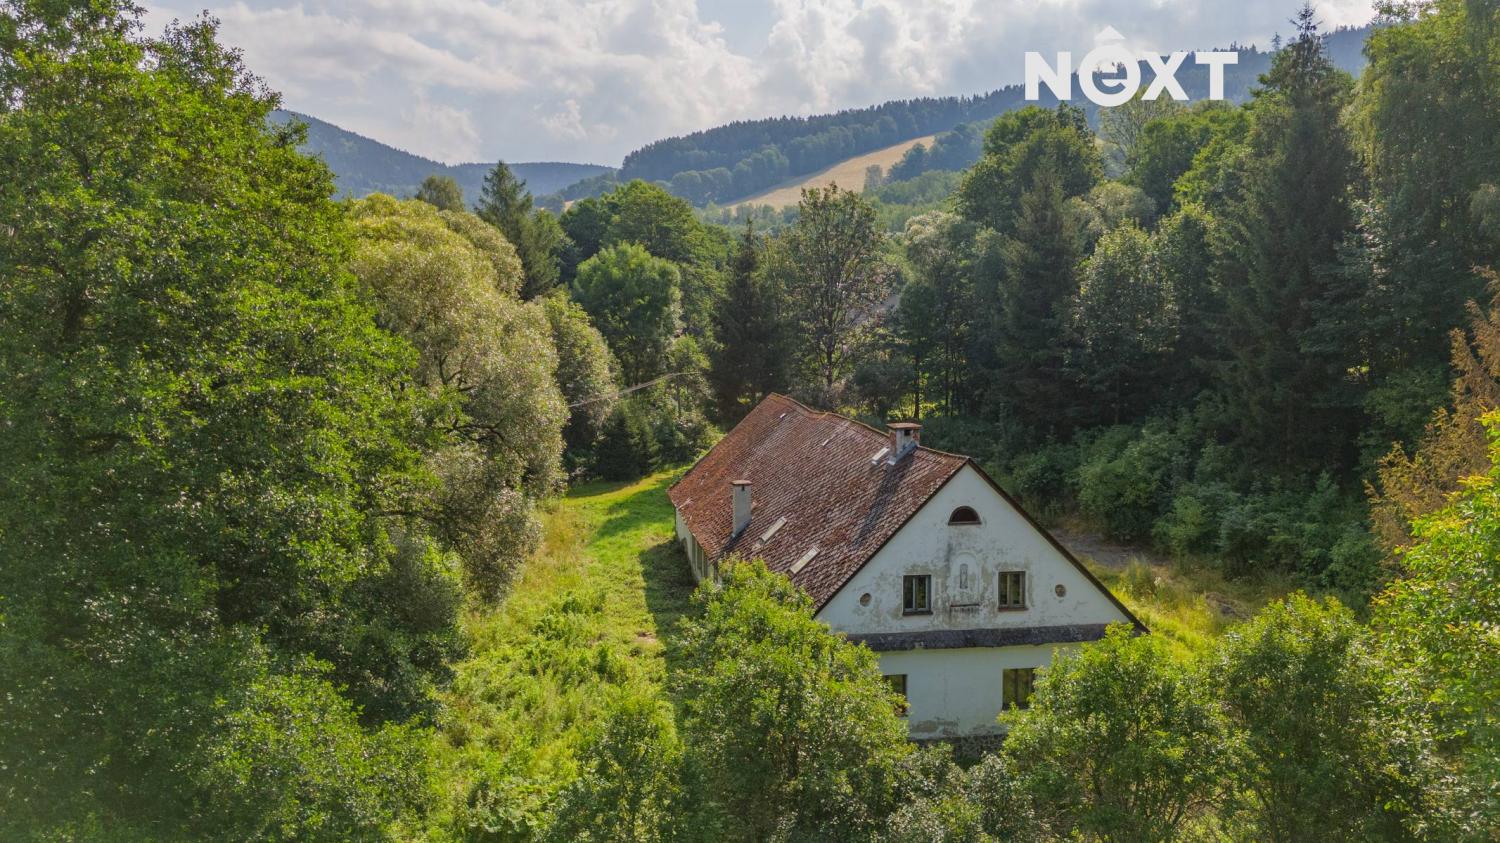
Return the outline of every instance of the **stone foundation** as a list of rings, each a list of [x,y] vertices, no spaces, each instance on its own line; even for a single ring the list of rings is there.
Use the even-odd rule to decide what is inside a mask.
[[[980,760],[985,754],[995,752],[1004,743],[1005,733],[994,733],[913,740],[920,746],[928,746],[945,742],[952,747],[955,761],[964,766],[968,766]]]

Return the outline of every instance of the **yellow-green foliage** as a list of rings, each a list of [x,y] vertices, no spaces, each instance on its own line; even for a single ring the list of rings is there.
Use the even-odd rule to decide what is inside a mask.
[[[1250,617],[1266,604],[1293,591],[1289,578],[1269,575],[1227,581],[1217,570],[1183,563],[1169,566],[1133,559],[1124,569],[1107,567],[1085,560],[1094,574],[1134,612],[1153,634],[1165,640],[1173,653],[1184,659],[1205,653],[1226,629]]]
[[[661,639],[688,607],[692,584],[672,536],[672,508],[664,492],[676,471],[656,474],[633,484],[594,484],[578,487],[545,513],[543,547],[527,565],[502,607],[472,609],[465,620],[472,647],[470,657],[458,665],[438,734],[440,809],[430,824],[432,839],[456,839],[483,827],[501,839],[527,839],[544,823],[547,805],[577,774],[575,754],[601,719],[608,703],[622,694],[661,695],[666,672]]]

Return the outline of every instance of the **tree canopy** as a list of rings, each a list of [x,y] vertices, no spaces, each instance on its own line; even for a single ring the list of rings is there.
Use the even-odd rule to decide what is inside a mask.
[[[680,320],[680,271],[673,263],[653,256],[643,247],[630,242],[605,248],[580,266],[574,284],[575,295],[609,343],[619,362],[627,384],[640,384],[665,373],[668,354]]]
[[[7,464],[0,501],[0,668],[10,680],[0,708],[0,786],[8,793],[0,836],[343,839],[380,836],[394,817],[421,798],[423,762],[410,725],[422,722],[456,648],[458,594],[451,553],[405,506],[433,480],[423,460],[433,433],[418,421],[437,408],[425,393],[405,388],[418,355],[406,341],[381,330],[344,266],[351,243],[325,166],[296,153],[297,131],[267,126],[275,101],[216,38],[212,20],[175,25],[159,38],[141,37],[134,8],[97,4],[71,10],[23,2],[0,5],[0,223],[0,358],[7,375],[0,384],[0,449]]]

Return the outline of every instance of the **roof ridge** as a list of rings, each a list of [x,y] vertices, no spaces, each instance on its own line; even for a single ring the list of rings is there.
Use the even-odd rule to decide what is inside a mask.
[[[817,410],[783,393],[773,392],[767,394],[767,399],[778,398],[790,403],[796,408],[815,418],[824,418],[828,417],[849,422],[883,438],[887,436],[885,432],[855,417],[829,410]],[[965,460],[972,460],[972,456],[930,447],[919,442],[914,451],[918,453],[925,452],[934,455],[949,457]]]

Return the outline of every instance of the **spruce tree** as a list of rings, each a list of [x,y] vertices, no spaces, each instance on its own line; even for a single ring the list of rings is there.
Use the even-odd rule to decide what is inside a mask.
[[[1025,422],[1038,432],[1057,432],[1070,426],[1075,398],[1067,362],[1071,341],[1067,323],[1069,303],[1078,290],[1079,236],[1077,222],[1067,207],[1060,176],[1051,166],[1037,171],[1032,188],[1021,196],[1014,231],[1001,248],[1003,268],[996,290],[998,313],[993,330],[997,375],[993,388],[1004,412]]]
[[[1348,373],[1354,364],[1345,346],[1326,341],[1332,326],[1354,319],[1354,303],[1337,275],[1338,249],[1353,225],[1348,193],[1355,171],[1355,158],[1339,116],[1351,92],[1351,80],[1328,59],[1309,7],[1298,15],[1299,36],[1277,54],[1251,107],[1253,124],[1245,158],[1240,163],[1241,190],[1221,215],[1222,224],[1216,231],[1216,276],[1226,298],[1224,334],[1229,360],[1220,370],[1219,385],[1234,415],[1231,424],[1246,455],[1286,472],[1349,461],[1358,408]]]
[[[779,298],[771,280],[761,270],[763,246],[754,232],[752,224],[747,224],[730,268],[730,277],[724,296],[716,303],[714,323],[718,344],[713,355],[710,376],[723,421],[732,422],[767,394],[784,387],[786,358],[780,321]]]
[[[529,300],[545,293],[555,287],[559,278],[559,256],[566,237],[549,212],[533,210],[533,196],[502,160],[485,177],[482,195],[476,209],[478,216],[498,228],[514,246],[522,262],[525,278],[521,292],[523,298]]]

